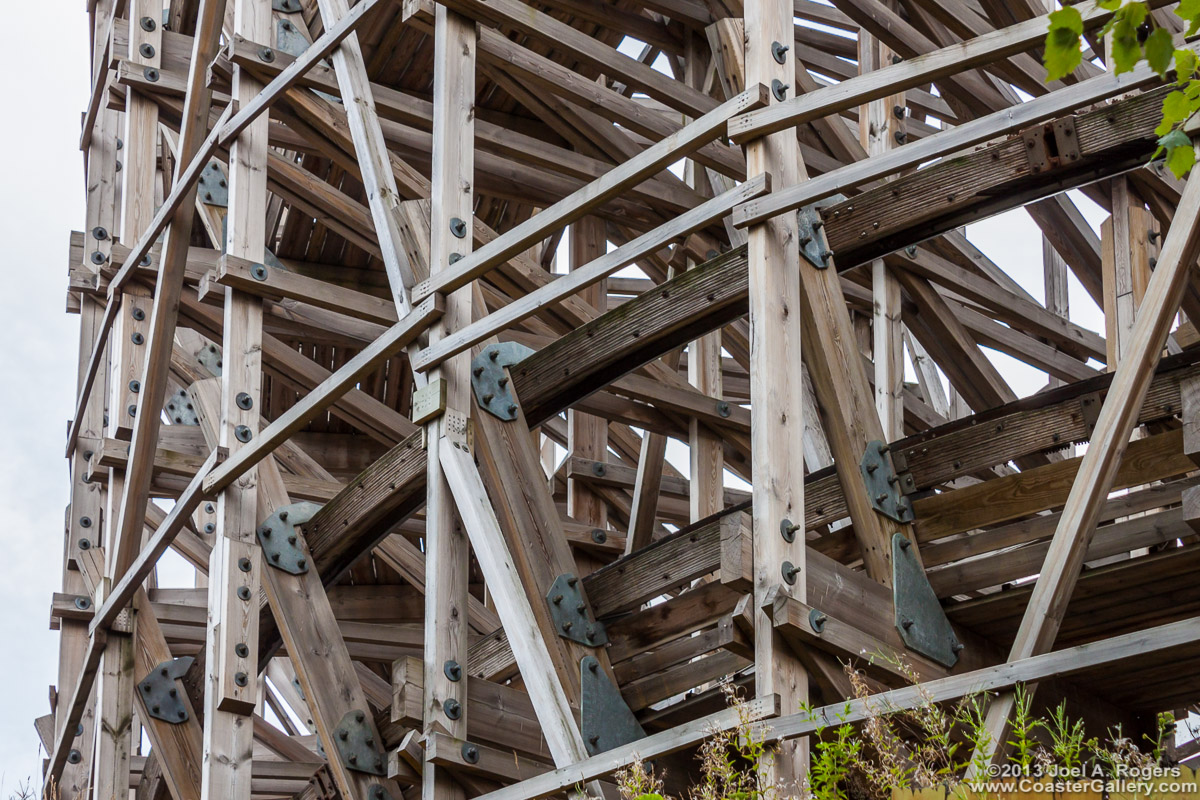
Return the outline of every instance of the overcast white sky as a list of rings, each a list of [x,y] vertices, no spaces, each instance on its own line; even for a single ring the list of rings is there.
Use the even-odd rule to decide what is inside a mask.
[[[0,27],[0,52],[7,53],[8,65],[0,74],[0,94],[7,108],[0,129],[0,239],[7,254],[8,289],[0,293],[0,509],[0,775],[0,798],[7,798],[20,780],[40,774],[40,754],[31,720],[48,712],[47,686],[55,681],[57,636],[48,629],[50,595],[60,587],[64,510],[68,498],[67,465],[62,457],[66,421],[72,412],[77,356],[78,318],[64,314],[69,231],[82,227],[84,182],[78,145],[81,110],[86,98],[88,68],[87,19],[84,0],[5,0],[5,24]]]
[[[9,290],[0,294],[0,426],[0,617],[0,799],[7,798],[24,779],[39,776],[42,756],[31,721],[49,710],[46,688],[56,680],[57,635],[48,630],[50,595],[60,588],[63,516],[68,497],[68,472],[62,452],[66,426],[74,402],[79,318],[64,313],[68,232],[82,227],[84,182],[78,143],[80,113],[86,100],[88,65],[87,20],[83,0],[5,1],[6,24],[0,28],[0,51],[7,54],[9,67],[0,74],[0,93],[9,112],[0,129],[0,237],[9,259]],[[1036,228],[1020,212],[972,227],[970,235],[981,248],[1010,271],[1035,296],[1041,298],[1040,243]],[[1045,376],[999,355],[996,359],[1020,395],[1044,386]],[[1095,329],[1099,313],[1074,283],[1071,300],[1077,320]],[[1093,207],[1085,210],[1095,224],[1099,219]]]

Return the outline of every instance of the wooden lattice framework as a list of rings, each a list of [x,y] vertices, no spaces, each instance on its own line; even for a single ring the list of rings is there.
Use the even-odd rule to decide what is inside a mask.
[[[735,724],[717,682],[737,681],[779,746],[769,769],[781,780],[803,779],[812,722],[801,702],[842,708],[851,688],[839,662],[852,661],[899,706],[919,698],[896,668],[863,653],[904,655],[935,700],[995,689],[987,724],[1002,732],[1018,680],[1036,684],[1039,703],[1065,701],[1092,725],[1136,729],[1200,700],[1200,494],[1200,335],[1200,176],[1179,182],[1150,161],[1165,87],[1146,67],[1115,77],[1089,58],[1068,80],[1047,84],[1039,58],[1048,0],[358,0],[90,0],[92,89],[82,126],[88,226],[70,237],[68,311],[81,317],[78,402],[66,441],[72,479],[61,592],[53,596],[62,657],[51,713],[37,720],[53,784],[64,799],[316,797],[529,800],[575,790],[612,794],[611,775],[637,757],[670,761],[675,782],[695,771],[686,754],[710,731]],[[1045,303],[1032,296],[964,236],[965,223],[1023,206],[1042,232]],[[981,347],[1009,354],[1048,375],[1045,390],[1019,400]],[[1102,336],[1070,319],[1068,270],[1105,313]],[[197,569],[196,587],[159,587],[154,566],[170,547]],[[1111,214],[1097,236],[1066,190],[1079,190]],[[915,643],[910,629],[952,630],[960,648]],[[1184,39],[1171,3],[1154,0],[1156,21]],[[671,439],[690,454],[688,478],[663,457]],[[904,583],[941,601],[921,605],[892,581],[913,563]],[[1107,12],[1082,5],[1091,47]]]

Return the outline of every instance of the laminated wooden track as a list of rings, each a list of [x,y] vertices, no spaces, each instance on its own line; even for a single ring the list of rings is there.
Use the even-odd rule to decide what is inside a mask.
[[[1003,732],[1016,682],[1036,683],[1039,706],[1065,702],[1095,732],[1147,729],[1161,711],[1185,716],[1200,700],[1200,333],[1200,176],[1178,181],[1152,160],[1165,87],[1146,66],[1116,77],[1098,59],[1047,85],[1039,51],[1053,3],[937,0],[190,0],[90,0],[92,89],[82,125],[88,227],[68,234],[67,311],[81,317],[78,396],[65,447],[71,478],[62,585],[51,601],[62,657],[49,713],[38,720],[49,785],[68,798],[392,798],[520,800],[573,793],[613,794],[612,774],[637,758],[664,759],[737,722],[718,686],[734,680],[780,746],[768,769],[780,781],[804,779],[813,724],[799,704],[841,708],[852,691],[841,664],[863,668],[873,688],[900,706],[922,700],[903,672],[870,654],[902,656],[937,700],[994,689],[987,725]],[[1030,292],[967,238],[965,224],[1022,207],[1041,230],[1045,292]],[[1003,352],[1045,377],[1042,390],[1020,398],[988,353]],[[193,586],[162,586],[155,565],[171,549],[196,568]],[[1103,311],[1104,330],[1090,330],[1067,301],[1069,274]],[[1155,19],[1187,47],[1172,3],[1155,0]],[[673,758],[667,788],[687,786],[697,767]],[[1079,208],[1080,192],[1109,216],[1097,234]],[[1085,27],[1096,32],[1109,12],[1084,4]]]

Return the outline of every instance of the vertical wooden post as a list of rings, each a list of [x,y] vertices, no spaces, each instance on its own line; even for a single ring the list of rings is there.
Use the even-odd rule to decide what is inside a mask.
[[[84,410],[79,431],[79,443],[71,457],[72,490],[64,544],[63,592],[82,596],[88,592],[74,556],[85,538],[89,547],[96,542],[106,496],[104,481],[86,481],[88,463],[104,433],[103,419],[105,392],[98,390],[92,393]],[[78,760],[68,759],[58,784],[63,796],[75,796],[80,792],[86,793],[89,784],[96,719],[94,701],[89,701],[81,719],[78,735],[73,740],[72,749],[78,753]],[[76,683],[89,642],[88,625],[84,622],[63,619],[61,623],[59,665],[57,686],[63,692]],[[91,355],[103,309],[93,298],[80,293],[80,386]],[[56,710],[55,731],[60,735],[66,723],[67,704],[61,702]]]
[[[1127,181],[1123,176],[1112,180],[1112,196],[1113,214],[1101,225],[1101,256],[1108,371],[1113,371],[1128,349],[1136,315],[1150,276],[1149,260],[1151,246],[1148,239],[1153,223],[1150,213],[1131,196]]]
[[[571,409],[567,413],[568,427],[568,451],[571,456],[602,462],[607,461],[607,421],[600,417]],[[569,267],[573,271],[606,253],[607,239],[603,221],[597,217],[589,215],[570,226]],[[569,477],[567,489],[568,514],[578,522],[601,528],[607,526],[607,508],[603,499],[584,482]],[[601,280],[579,293],[579,297],[602,314],[607,305],[607,280]],[[581,577],[596,568],[601,563],[577,551],[575,555]]]
[[[97,690],[100,725],[97,737],[96,779],[93,787],[97,797],[124,798],[129,791],[129,756],[131,751],[134,674],[133,643],[130,631],[111,636],[103,655]],[[132,285],[120,296],[120,311],[115,323],[110,365],[108,435],[122,440],[132,436],[145,359],[151,303],[147,289]],[[154,185],[156,176],[157,104],[131,90],[127,95],[122,160],[122,241],[135,241],[153,218]],[[141,543],[141,525],[134,532],[121,529],[120,506],[126,489],[125,470],[110,470],[108,498],[109,508],[105,518],[105,578],[95,600],[100,602],[114,580],[118,579]],[[161,30],[149,32],[132,23],[127,57],[146,68],[158,68]],[[150,0],[129,3],[130,22],[152,12]]]
[[[692,416],[688,428],[689,460],[689,517],[692,522],[717,513],[723,508],[724,492],[724,453],[721,439]],[[687,368],[689,383],[708,396],[721,400],[723,390],[721,353],[722,341],[721,329],[716,329],[689,343]],[[698,89],[702,88],[709,69],[710,58],[704,57],[707,46],[696,34],[687,34],[685,76],[688,85]],[[685,182],[705,196],[710,194],[703,166],[691,158],[685,164]]]
[[[786,213],[748,230],[749,314],[751,333],[750,391],[752,404],[753,550],[756,691],[759,696],[779,694],[784,709],[798,709],[808,696],[808,673],[773,626],[763,607],[771,589],[784,583],[782,572],[785,561],[797,568],[789,594],[806,601],[803,474],[803,416],[801,378],[801,321],[800,272],[796,216]],[[793,83],[793,51],[789,49],[780,65],[772,54],[772,42],[790,46],[794,40],[791,2],[784,0],[750,0],[745,5],[745,77],[748,84]],[[747,175],[769,173],[775,186],[788,186],[806,179],[793,130],[789,130],[748,143],[746,147]],[[808,768],[807,740],[785,741],[767,768],[766,781],[787,784],[786,792],[796,791]],[[785,519],[799,521],[800,527],[790,543],[782,534],[781,525]]]
[[[210,556],[203,743],[202,797],[246,800],[250,797],[253,720],[258,674],[259,591],[263,566],[256,536],[258,521],[257,485],[258,469],[253,467],[218,496],[217,527]],[[225,292],[222,384],[219,443],[234,453],[257,435],[261,401],[262,299],[227,287]],[[260,262],[265,252],[266,176],[268,121],[264,115],[244,129],[230,149],[229,192],[225,248],[229,255]],[[236,0],[233,9],[235,33],[252,41],[271,42],[271,7],[268,0]],[[235,68],[232,93],[237,102],[248,103],[262,88],[262,83],[242,68]]]
[[[440,450],[467,441],[460,429],[457,443],[446,439],[452,425],[461,424],[470,408],[470,355],[464,352],[429,374],[430,383],[445,381],[447,412],[426,425],[427,460],[426,557],[423,700],[425,732],[442,730],[461,740],[467,737],[468,568],[471,550],[439,458]],[[476,24],[438,4],[435,11],[434,48],[434,118],[431,187],[431,221],[430,272],[448,269],[452,254],[469,255],[473,242],[473,179]],[[472,288],[466,287],[447,296],[443,318],[429,330],[431,343],[472,320]],[[458,800],[465,796],[463,790],[446,769],[426,761],[422,771],[422,797],[426,800]],[[455,664],[460,678],[452,679]]]
[[[872,324],[875,402],[885,440],[890,442],[903,436],[903,405],[904,371],[900,286],[881,258],[871,263],[873,302]],[[864,104],[859,111],[860,139],[869,156],[887,152],[902,143],[906,134],[904,122],[906,110],[905,97],[903,93]],[[891,63],[893,52],[865,29],[859,31],[859,74],[879,69]],[[895,0],[885,0],[884,5],[895,12],[897,4]]]

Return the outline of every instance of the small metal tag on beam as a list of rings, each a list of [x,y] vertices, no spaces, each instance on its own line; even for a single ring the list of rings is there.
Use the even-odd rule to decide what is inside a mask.
[[[580,662],[581,686],[581,732],[589,755],[596,755],[639,740],[647,735],[615,685],[600,667],[598,660],[592,656],[585,656]]]
[[[412,419],[414,424],[422,425],[439,416],[445,411],[447,399],[447,384],[444,379],[438,378],[430,381],[424,386],[414,391],[412,398]]]
[[[956,664],[963,646],[958,640],[946,615],[909,540],[902,533],[895,533],[892,539],[893,579],[893,597],[896,628],[908,648],[949,668]]]
[[[515,342],[504,342],[487,346],[472,362],[472,387],[477,401],[480,408],[504,421],[512,421],[517,419],[517,403],[509,388],[506,369],[519,363],[536,351]]]
[[[195,660],[191,657],[183,657],[165,661],[155,666],[138,684],[138,691],[150,717],[172,724],[180,724],[188,720],[189,716],[177,685],[176,681],[184,676]]]
[[[322,508],[321,504],[303,501],[278,508],[260,525],[257,531],[258,539],[263,551],[263,557],[268,565],[294,575],[306,573],[309,569],[308,559],[294,528],[308,522]]]

